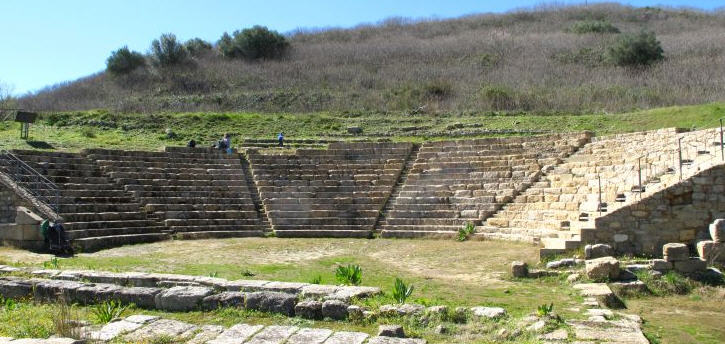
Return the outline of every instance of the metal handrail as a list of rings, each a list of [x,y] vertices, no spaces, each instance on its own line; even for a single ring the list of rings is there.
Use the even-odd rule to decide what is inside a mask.
[[[0,167],[8,174],[11,179],[24,188],[32,195],[52,209],[53,211],[58,212],[59,208],[60,190],[58,186],[8,150],[0,150]]]

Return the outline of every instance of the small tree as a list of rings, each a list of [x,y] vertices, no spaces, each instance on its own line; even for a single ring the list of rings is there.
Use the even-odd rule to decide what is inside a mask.
[[[189,53],[193,56],[199,56],[204,54],[212,49],[212,45],[210,43],[199,38],[195,38],[187,41],[184,46]]]
[[[127,46],[125,46],[113,52],[112,52],[106,62],[107,70],[113,74],[120,75],[129,73],[145,64],[145,58],[141,53],[129,50]]]
[[[609,48],[609,57],[614,63],[620,66],[647,66],[657,61],[664,59],[663,50],[654,33],[650,32],[642,32],[638,34],[625,34],[621,35],[615,44]]]
[[[160,38],[153,41],[151,47],[151,53],[156,64],[162,67],[177,65],[186,61],[188,57],[188,52],[184,46],[178,42],[174,34],[163,34]]]
[[[244,58],[252,60],[261,58],[272,59],[282,57],[286,52],[289,47],[289,43],[284,36],[275,31],[271,31],[267,28],[262,26],[254,26],[254,27],[234,32],[233,37],[226,33],[221,38],[218,43],[219,50],[225,57],[240,58]]]

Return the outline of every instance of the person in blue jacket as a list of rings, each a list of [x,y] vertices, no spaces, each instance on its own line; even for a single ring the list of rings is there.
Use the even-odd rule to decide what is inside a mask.
[[[280,132],[277,137],[278,141],[279,147],[283,147],[284,143],[283,144],[284,139],[284,135],[283,132]]]

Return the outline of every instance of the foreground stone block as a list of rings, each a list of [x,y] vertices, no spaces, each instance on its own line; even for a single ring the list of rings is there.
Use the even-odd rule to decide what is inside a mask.
[[[405,333],[403,327],[399,325],[380,325],[379,328],[378,332],[378,336],[391,337],[401,338],[405,338]]]
[[[229,308],[244,308],[245,305],[246,293],[242,292],[223,292],[221,293],[212,295],[205,297],[202,301],[202,309],[207,310],[211,310],[228,307]]]
[[[247,309],[262,311],[266,312],[281,313],[290,316],[294,316],[294,308],[297,301],[295,296],[290,294],[274,292],[255,292],[247,294],[245,305]]]
[[[25,280],[5,279],[0,279],[0,294],[5,298],[17,299],[26,298],[33,294],[33,284],[29,281]]]
[[[725,219],[717,219],[709,225],[709,232],[713,241],[717,243],[721,243],[725,242]]]
[[[200,328],[200,330],[191,340],[186,343],[189,344],[204,344],[215,339],[222,333],[225,331],[225,327],[214,325],[205,325]]]
[[[690,254],[689,249],[686,244],[676,243],[668,243],[663,246],[663,256],[665,260],[669,262],[684,261],[690,259]]]
[[[347,318],[348,314],[347,307],[348,309],[348,304],[342,301],[338,300],[326,300],[322,305],[322,316],[328,318],[336,320],[343,320]]]
[[[329,295],[326,299],[336,299],[341,300],[347,302],[354,298],[365,298],[376,295],[381,293],[381,289],[374,287],[344,286],[346,287],[340,287],[340,289],[333,294]]]
[[[669,271],[673,269],[673,264],[663,259],[653,259],[651,262],[650,266],[652,270],[663,272]]]
[[[157,338],[172,338],[179,341],[192,337],[197,329],[197,326],[179,321],[164,319],[160,319],[149,324],[123,337],[125,340],[131,342],[149,342]]]
[[[299,316],[306,319],[318,320],[323,318],[322,307],[323,303],[319,301],[305,301],[298,303],[295,307],[295,315]]]
[[[287,340],[286,344],[321,344],[332,335],[333,331],[326,329],[305,328],[301,328]]]
[[[511,272],[513,277],[516,278],[526,278],[528,275],[528,266],[525,262],[515,261],[511,263]]]
[[[101,341],[108,341],[113,339],[119,336],[136,330],[144,325],[140,323],[131,322],[126,320],[122,320],[120,321],[112,322],[105,325],[98,332],[93,332],[89,335],[90,339]]]
[[[725,243],[723,243],[712,241],[701,241],[697,243],[697,249],[699,257],[703,260],[708,261],[721,262],[725,262]]]
[[[292,326],[268,326],[255,335],[250,341],[246,342],[248,344],[272,344],[285,343],[287,339],[295,332],[298,330],[298,327]]]
[[[402,338],[382,337],[372,337],[368,342],[368,344],[424,344],[427,342],[423,339]]]
[[[704,271],[707,267],[706,262],[700,259],[695,257],[684,261],[678,261],[674,262],[674,267],[675,271],[682,273],[691,273],[700,271]]]
[[[129,288],[124,288],[117,290],[114,297],[118,300],[125,304],[130,304],[132,303],[141,308],[149,309],[153,309],[156,307],[155,296],[161,292],[161,289],[155,288],[133,287]]]
[[[505,309],[498,307],[472,307],[471,310],[474,316],[487,318],[492,319],[502,317],[506,315]]]
[[[612,291],[605,283],[583,283],[574,285],[573,288],[579,290],[581,295],[585,297],[591,297],[595,299],[600,306],[615,309],[626,308],[624,304]]]
[[[325,341],[324,344],[361,344],[370,336],[366,333],[354,332],[336,332]]]
[[[388,305],[384,305],[379,308],[380,313],[383,314],[395,316],[396,315],[404,316],[418,314],[424,311],[425,307],[421,305],[415,304],[402,304],[404,305],[396,304],[392,304]]]
[[[213,340],[206,343],[208,344],[240,344],[245,342],[255,334],[261,330],[265,326],[257,325],[237,324],[228,329],[224,331],[218,336]]]
[[[595,281],[615,280],[619,278],[620,272],[620,268],[618,260],[612,257],[603,257],[595,259],[586,261],[586,271],[587,277]]]
[[[589,260],[590,259],[603,258],[601,257],[613,256],[614,252],[611,246],[606,244],[596,244],[592,245],[586,245],[584,251],[585,259]]]
[[[171,311],[189,311],[197,309],[200,305],[202,300],[213,293],[212,288],[202,287],[196,287],[180,286],[165,290],[155,296],[155,300],[156,308],[160,310]]]

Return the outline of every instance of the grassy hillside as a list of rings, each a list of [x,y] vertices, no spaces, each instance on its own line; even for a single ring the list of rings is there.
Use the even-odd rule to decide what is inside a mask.
[[[496,135],[524,134],[539,132],[564,132],[590,130],[599,135],[655,129],[666,127],[697,128],[716,127],[719,118],[725,116],[725,103],[713,103],[705,105],[672,107],[617,114],[557,115],[478,113],[437,114],[392,112],[388,113],[326,112],[300,114],[278,113],[271,114],[249,113],[186,113],[126,114],[104,111],[66,112],[43,113],[37,124],[32,125],[29,142],[19,139],[19,123],[0,121],[0,147],[52,149],[76,151],[87,147],[101,147],[131,149],[160,149],[168,145],[182,145],[192,138],[204,145],[210,144],[228,132],[237,143],[243,138],[274,138],[277,132],[283,131],[289,139],[381,139],[419,141],[452,138],[469,138]],[[363,128],[363,136],[347,135],[347,128],[354,126]],[[166,129],[171,129],[177,137],[171,139],[167,138]]]
[[[103,72],[49,88],[19,100],[23,107],[39,110],[71,110],[108,109],[114,112],[199,111],[276,112],[363,111],[378,112],[423,108],[429,112],[505,110],[544,112],[619,112],[657,107],[722,101],[725,92],[725,14],[715,13],[686,10],[629,7],[611,4],[540,8],[497,15],[483,14],[447,20],[422,20],[391,19],[375,25],[364,25],[351,29],[310,30],[290,33],[291,50],[283,60],[252,62],[227,59],[214,52],[196,58],[191,66],[166,71],[148,67],[125,77],[114,77]],[[622,68],[610,63],[606,57],[607,50],[619,36],[615,33],[573,33],[571,28],[582,21],[607,21],[623,33],[654,31],[664,50],[665,59],[648,68]]]

